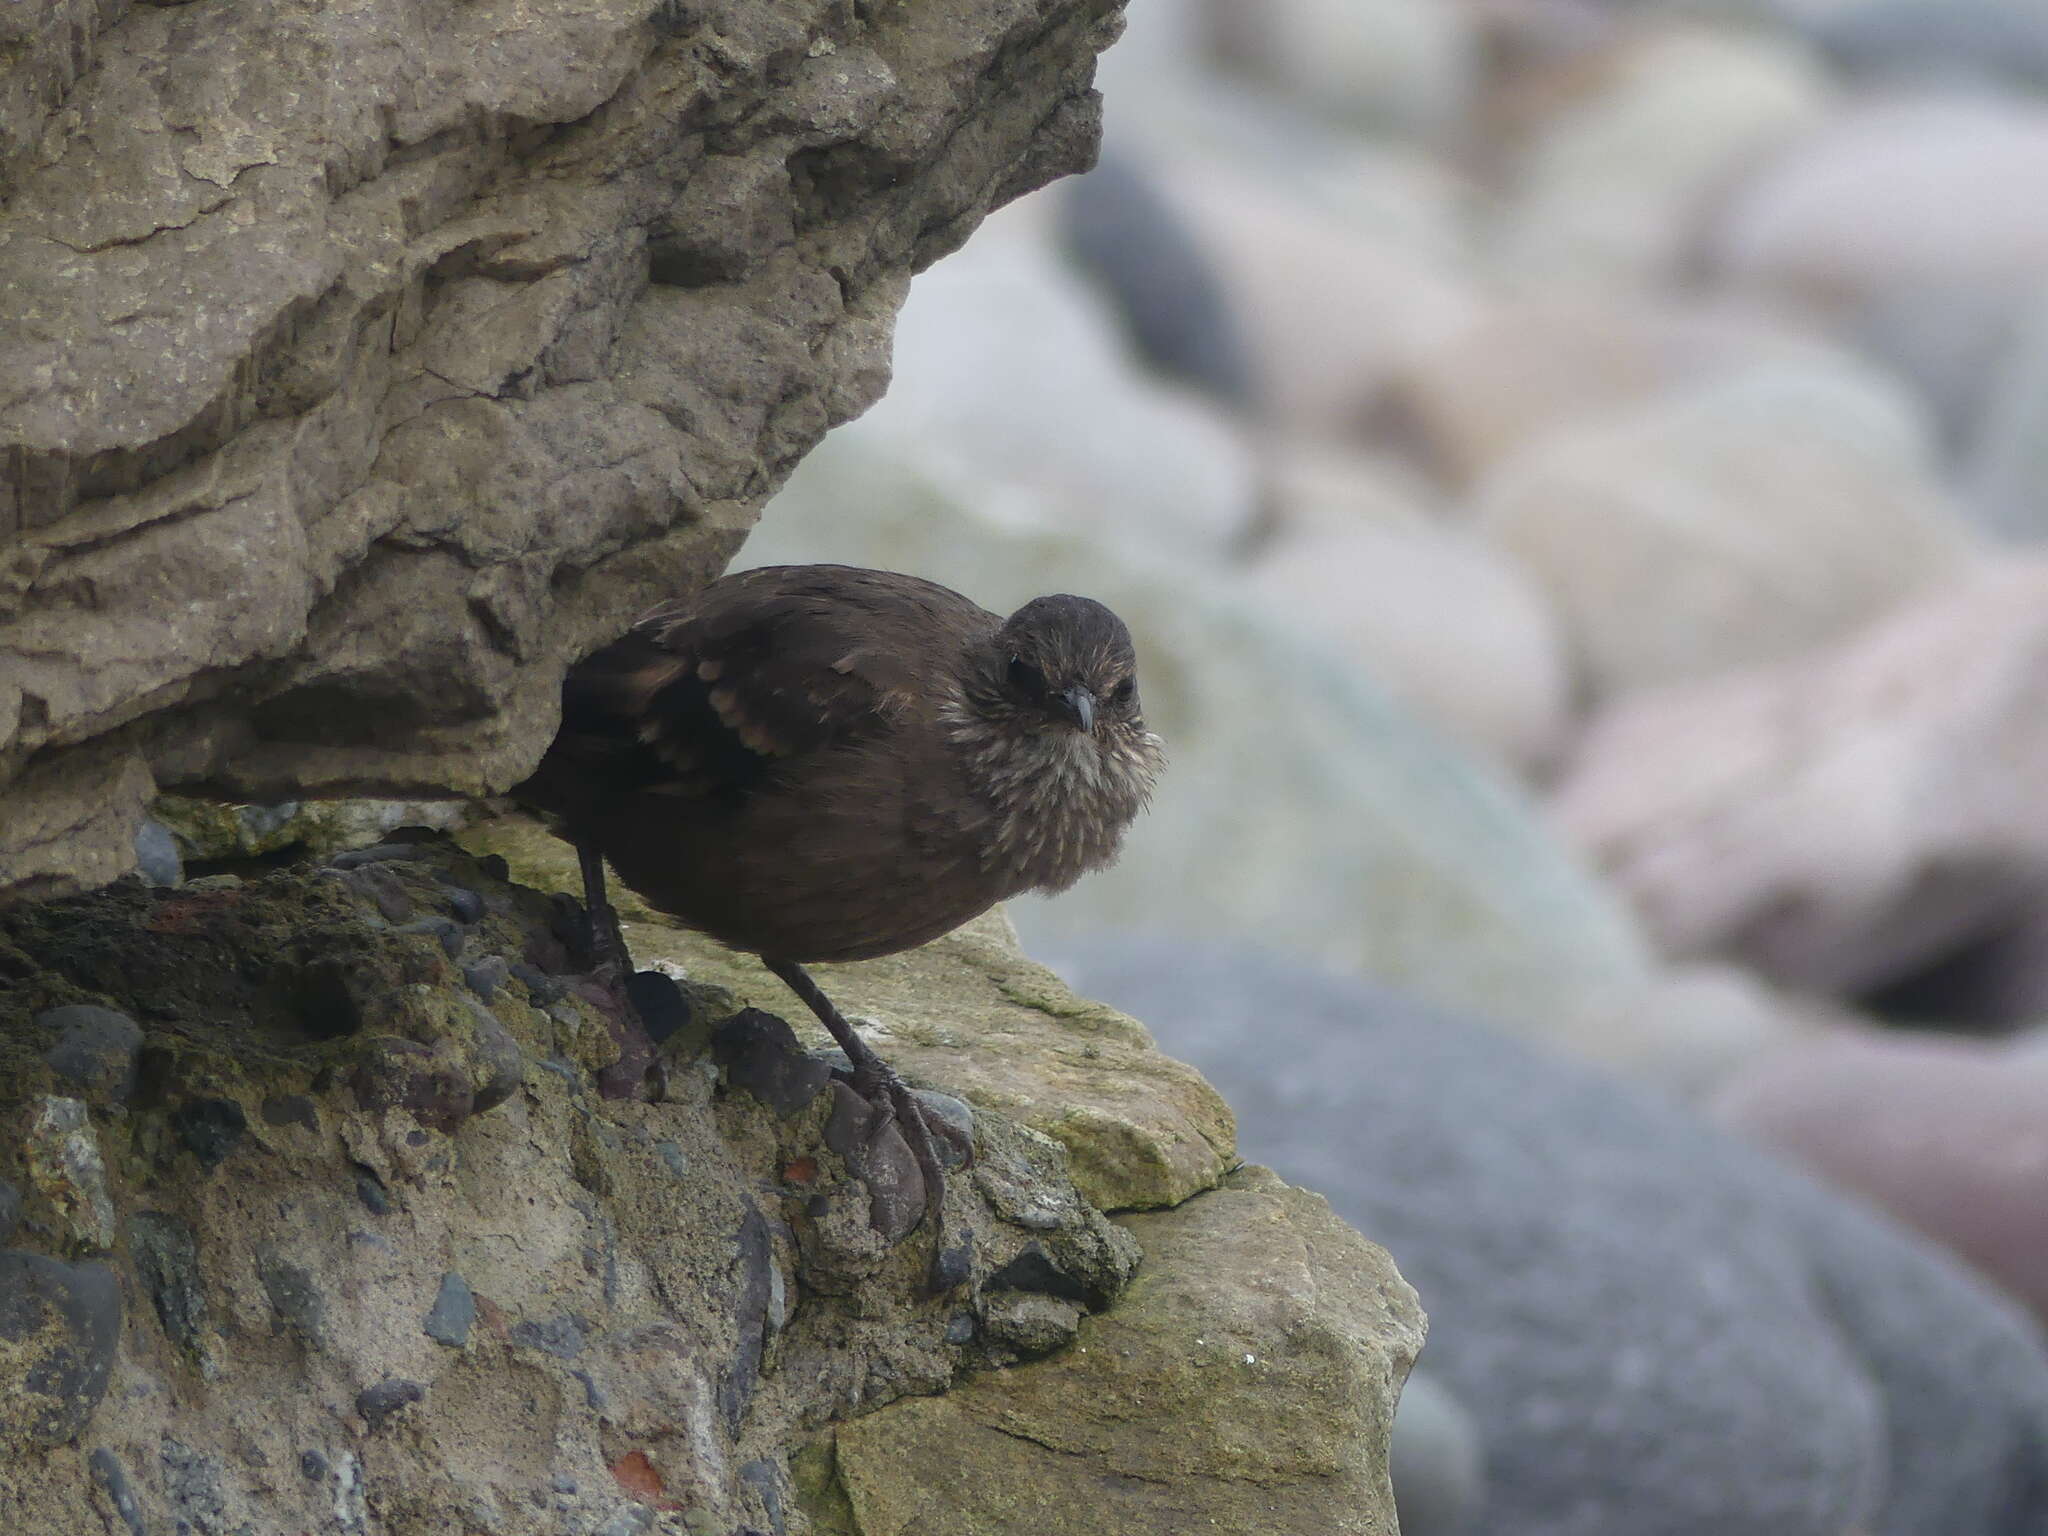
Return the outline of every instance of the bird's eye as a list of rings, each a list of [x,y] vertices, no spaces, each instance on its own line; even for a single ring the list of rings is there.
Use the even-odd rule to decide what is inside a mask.
[[[1038,667],[1018,656],[1012,656],[1008,664],[1008,679],[1012,687],[1028,697],[1042,696],[1046,689],[1046,681],[1043,673]]]
[[[1134,678],[1127,676],[1117,683],[1111,691],[1110,697],[1113,704],[1120,707],[1128,706],[1135,698],[1136,691]]]

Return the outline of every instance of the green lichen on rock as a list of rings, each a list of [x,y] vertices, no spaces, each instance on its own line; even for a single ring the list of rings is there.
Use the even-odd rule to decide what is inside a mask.
[[[835,1475],[860,1536],[1094,1536],[1101,1531],[1257,1531],[1268,1536],[1394,1536],[1385,1449],[1401,1382],[1423,1340],[1420,1310],[1386,1255],[1345,1226],[1319,1197],[1289,1188],[1265,1169],[1247,1168],[1174,1210],[1126,1218],[1147,1250],[1147,1265],[1114,1310],[1082,1321],[1075,1345],[1056,1358],[973,1380],[942,1397],[908,1400],[837,1428]]]

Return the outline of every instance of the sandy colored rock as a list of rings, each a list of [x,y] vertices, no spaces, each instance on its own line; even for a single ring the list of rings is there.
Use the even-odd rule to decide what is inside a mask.
[[[1213,160],[1178,166],[1163,188],[1212,255],[1239,310],[1274,419],[1291,432],[1340,440],[1355,437],[1392,369],[1408,356],[1455,334],[1483,312],[1480,293],[1459,264],[1442,253],[1406,248],[1356,213],[1285,194],[1255,168]]]
[[[1594,697],[1783,658],[1844,634],[1967,570],[1974,546],[1963,520],[1934,480],[1927,429],[1912,401],[1882,377],[1839,358],[1769,361],[1540,438],[1501,464],[1480,486],[1473,505],[1482,530],[1518,558],[1551,595],[1566,628],[1581,675]]]
[[[549,739],[562,664],[724,563],[765,497],[824,431],[874,402],[887,378],[890,323],[911,274],[960,244],[988,209],[1090,160],[1096,131],[1092,60],[1120,23],[1113,0],[978,0],[947,10],[731,0],[654,14],[635,0],[562,8],[377,1],[353,8],[46,7],[14,38],[0,114],[0,282],[10,318],[0,370],[0,798],[0,890],[45,894],[97,885],[129,868],[140,809],[157,786],[270,802],[319,793],[484,793],[518,779]]]
[[[1234,1131],[1229,1109],[1196,1073],[1158,1052],[1145,1028],[1112,1010],[1076,997],[1054,974],[1021,954],[1000,908],[942,940],[910,952],[852,965],[809,968],[880,1053],[913,1080],[938,1086],[1053,1137],[1067,1148],[1076,1185],[1099,1209],[1114,1210],[1174,1205],[1215,1184],[1234,1159]],[[636,965],[672,967],[693,982],[729,988],[742,1001],[786,1017],[815,1044],[830,1041],[786,988],[753,959],[669,926],[621,886],[615,896]],[[467,847],[504,856],[520,880],[547,890],[581,891],[574,851],[525,817],[511,816],[471,827],[461,835]]]
[[[1767,35],[1681,25],[1625,31],[1596,68],[1583,70],[1584,94],[1539,124],[1523,156],[1497,245],[1498,270],[1524,281],[1534,278],[1594,286],[1642,285],[1674,275],[1711,201],[1730,177],[1823,117],[1830,93],[1821,72],[1797,50],[1783,48]]]
[[[943,1397],[907,1400],[838,1430],[836,1464],[860,1536],[1009,1536],[1221,1530],[1391,1536],[1395,1529],[1383,1451],[1402,1379],[1422,1342],[1421,1313],[1386,1256],[1342,1224],[1319,1197],[1287,1188],[1265,1169],[1247,1168],[1176,1210],[1127,1220],[1148,1251],[1148,1265],[1115,1312],[1083,1322],[1075,1347],[1060,1357],[981,1379]]]
[[[1719,274],[1832,308],[1896,289],[1953,282],[2037,281],[2048,252],[2048,213],[2024,191],[2048,176],[2048,110],[2031,101],[1931,93],[1876,99],[1827,121],[1754,170],[1730,195],[1702,243],[1706,259]]]
[[[1660,302],[1642,295],[1547,292],[1498,304],[1442,344],[1410,355],[1390,379],[1383,409],[1389,424],[1433,470],[1453,486],[1471,485],[1518,450],[1550,433],[1598,416],[1639,406],[1659,395],[1763,362],[1811,356],[1824,350],[1817,344],[1729,304]]]
[[[1546,762],[1562,742],[1572,690],[1562,629],[1543,590],[1507,554],[1470,530],[1419,519],[1405,524],[1364,522],[1348,530],[1283,531],[1258,551],[1248,573],[1252,588],[1269,606],[1383,687],[1394,700],[1475,754],[1512,771],[1531,771]]]

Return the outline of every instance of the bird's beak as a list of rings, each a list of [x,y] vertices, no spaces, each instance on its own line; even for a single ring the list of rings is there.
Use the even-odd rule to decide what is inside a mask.
[[[1059,697],[1066,708],[1062,711],[1085,733],[1092,732],[1097,701],[1093,692],[1083,686],[1077,685],[1064,691]]]

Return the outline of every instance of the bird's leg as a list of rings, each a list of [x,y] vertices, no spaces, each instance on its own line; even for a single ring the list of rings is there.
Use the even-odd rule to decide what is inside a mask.
[[[808,1007],[832,1035],[853,1064],[855,1090],[862,1098],[895,1115],[925,1184],[926,1214],[936,1233],[942,1233],[943,1172],[934,1147],[928,1120],[915,1096],[897,1074],[866,1044],[801,964],[764,957],[763,961]]]
[[[632,973],[631,962],[616,913],[607,900],[606,872],[602,855],[593,845],[579,841],[576,846],[583,885],[585,910],[589,928],[590,947],[595,969],[601,972],[608,966],[615,967],[617,980],[622,985]]]
[[[665,1093],[665,1075],[656,1046],[632,998],[633,967],[615,911],[607,899],[603,856],[591,844],[576,842],[595,978],[616,1000],[618,1017],[612,1033],[621,1056],[598,1074],[599,1091],[607,1098],[645,1097],[657,1100]]]

